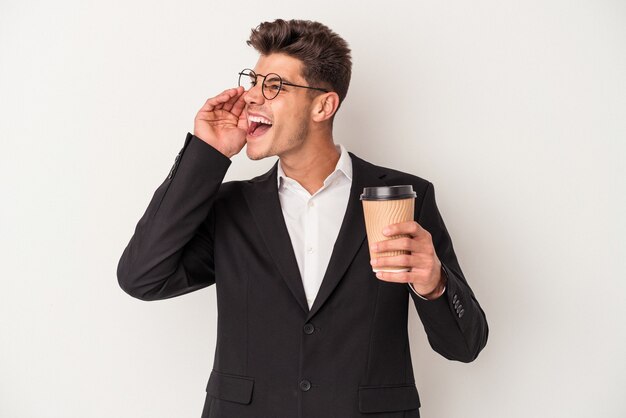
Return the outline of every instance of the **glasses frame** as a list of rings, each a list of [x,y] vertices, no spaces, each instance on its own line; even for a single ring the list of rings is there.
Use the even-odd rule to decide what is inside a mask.
[[[272,100],[277,97],[282,89],[283,85],[287,86],[303,88],[321,91],[326,93],[330,92],[329,90],[317,87],[299,85],[284,81],[281,76],[275,73],[269,73],[266,75],[258,74],[253,69],[246,68],[238,73],[239,77],[238,82],[238,86],[242,86],[242,77],[247,76],[251,78],[254,76],[255,84],[256,87],[256,79],[260,76],[264,78],[261,84],[261,90],[264,97],[268,100]],[[276,76],[280,82],[279,87],[276,93],[273,97],[268,97],[265,92],[265,82],[268,76],[271,75]],[[250,73],[246,73],[247,70]]]

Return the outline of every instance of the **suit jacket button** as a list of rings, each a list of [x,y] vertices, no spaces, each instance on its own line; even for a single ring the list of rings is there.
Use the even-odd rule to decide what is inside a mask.
[[[461,309],[458,313],[458,317],[461,318],[463,317],[465,311],[463,310],[465,309]]]
[[[303,329],[305,334],[310,335],[314,333],[315,329],[315,327],[310,323],[306,323],[308,324],[305,324]]]
[[[302,380],[299,385],[300,389],[305,392],[310,390],[311,388],[311,383],[307,380]]]

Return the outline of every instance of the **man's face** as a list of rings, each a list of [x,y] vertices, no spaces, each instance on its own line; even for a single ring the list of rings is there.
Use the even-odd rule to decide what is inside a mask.
[[[306,89],[284,85],[277,96],[271,100],[267,100],[262,93],[263,76],[258,76],[256,85],[245,93],[246,111],[249,127],[246,139],[247,143],[246,153],[249,159],[256,160],[275,155],[281,156],[298,149],[304,142],[309,131],[311,110],[313,101]],[[254,69],[255,73],[265,75],[272,73],[277,74],[286,82],[302,85],[308,84],[302,76],[302,61],[284,54],[271,54],[260,57]],[[265,122],[269,121],[272,125],[252,123],[252,119],[258,120],[259,116]]]

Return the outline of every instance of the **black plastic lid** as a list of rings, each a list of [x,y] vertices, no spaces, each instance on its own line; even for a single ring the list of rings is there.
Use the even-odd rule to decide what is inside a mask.
[[[413,190],[412,185],[397,185],[399,186],[381,187],[365,187],[360,197],[361,200],[397,200],[402,199],[415,198],[416,194]]]

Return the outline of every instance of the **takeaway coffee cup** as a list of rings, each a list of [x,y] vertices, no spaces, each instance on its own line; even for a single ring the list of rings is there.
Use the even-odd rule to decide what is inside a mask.
[[[382,231],[386,226],[397,223],[414,220],[414,206],[416,194],[411,185],[397,185],[399,186],[381,187],[365,187],[360,197],[363,205],[367,236],[369,245],[376,242],[407,236],[407,235],[384,236]],[[405,266],[383,266],[385,267],[373,268],[374,272],[382,271],[395,272],[409,271],[410,268]],[[370,258],[376,258],[384,256],[392,256],[404,254],[408,254],[408,251],[404,251],[372,252],[370,249]]]

